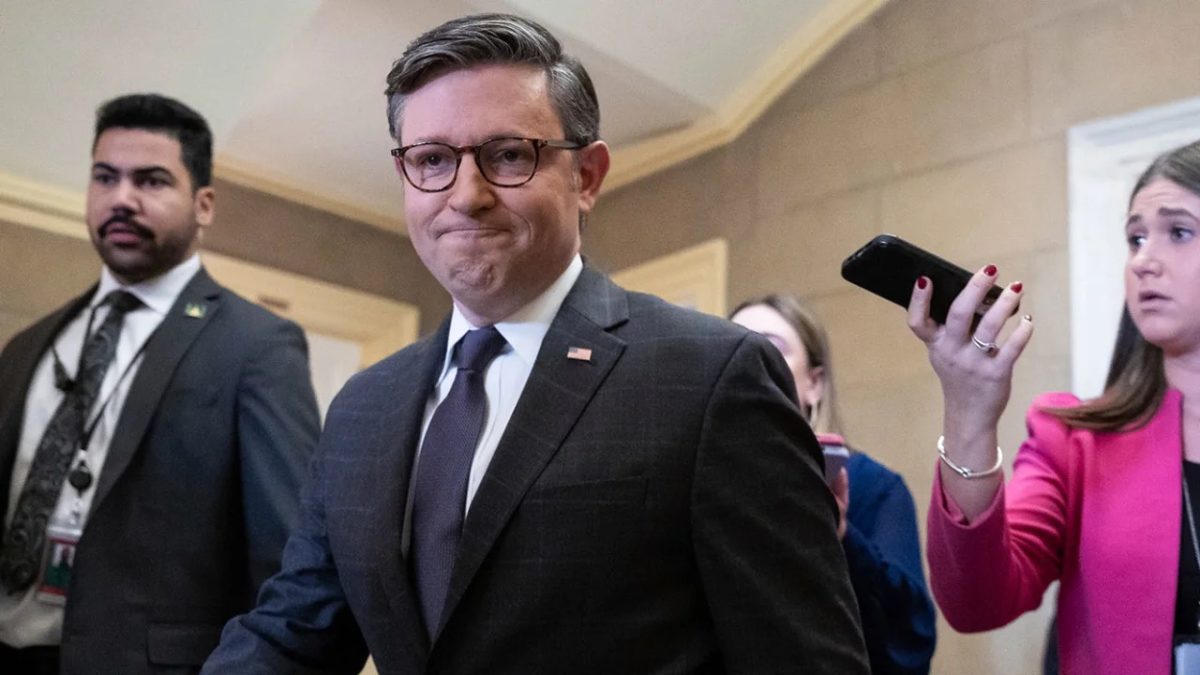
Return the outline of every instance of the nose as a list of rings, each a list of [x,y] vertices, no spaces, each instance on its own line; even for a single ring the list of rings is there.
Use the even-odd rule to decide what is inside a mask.
[[[122,178],[117,183],[111,193],[112,197],[111,207],[114,212],[120,210],[131,211],[136,211],[138,196],[136,187],[130,179]]]
[[[1132,254],[1129,263],[1131,271],[1139,278],[1147,276],[1160,274],[1162,270],[1162,264],[1156,252],[1155,247],[1151,240],[1147,239],[1144,244]]]
[[[459,166],[457,176],[454,184],[450,189],[449,207],[456,211],[467,215],[489,208],[495,204],[495,197],[494,186],[485,179],[474,158],[474,153],[470,157],[464,155]]]

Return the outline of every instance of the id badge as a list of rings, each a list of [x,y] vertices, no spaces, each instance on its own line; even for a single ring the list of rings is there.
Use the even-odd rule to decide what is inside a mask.
[[[47,554],[41,582],[36,594],[37,600],[48,605],[62,606],[66,604],[67,596],[77,545],[82,534],[82,526],[57,522],[52,522],[47,528]]]
[[[1193,642],[1187,642],[1189,643],[1177,644],[1174,649],[1175,670],[1174,671],[1175,675],[1200,675],[1200,644]]]

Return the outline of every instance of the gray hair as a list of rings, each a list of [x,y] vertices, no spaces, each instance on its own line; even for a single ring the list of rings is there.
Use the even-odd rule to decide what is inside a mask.
[[[599,139],[599,104],[592,82],[586,70],[578,60],[563,53],[560,43],[549,31],[535,22],[513,15],[492,13],[467,16],[447,22],[425,33],[411,42],[401,57],[395,61],[387,77],[387,112],[390,135],[399,141],[400,122],[406,97],[434,78],[452,71],[488,64],[525,64],[544,67],[546,73],[550,99],[562,125],[567,140],[586,145]]]

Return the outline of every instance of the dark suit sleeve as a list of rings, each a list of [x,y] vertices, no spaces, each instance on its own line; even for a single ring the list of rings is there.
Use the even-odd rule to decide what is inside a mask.
[[[263,587],[257,607],[249,613],[233,619],[225,626],[220,645],[205,664],[202,675],[351,675],[360,672],[367,657],[367,649],[347,604],[327,540],[323,502],[322,461],[319,454],[302,501],[300,521],[284,549],[283,570]]]
[[[319,436],[319,416],[310,378],[306,342],[302,331],[293,323],[277,322],[265,335],[255,355],[246,362],[238,384],[237,422],[242,482],[244,528],[246,535],[250,581],[256,589],[279,569],[281,555],[289,533],[298,518],[300,489]]]
[[[760,336],[749,335],[739,343],[720,376],[709,402],[695,465],[692,518],[695,556],[727,673],[796,673],[850,675],[869,672],[843,550],[836,534],[837,507],[823,479],[819,446],[786,391],[795,391],[782,360]]]
[[[283,551],[283,569],[263,586],[255,609],[228,622],[223,631],[220,644],[205,664],[203,675],[351,675],[360,672],[367,657],[367,649],[347,603],[329,545],[324,507],[326,453],[324,446],[318,448],[310,475],[302,493],[299,520]],[[330,437],[328,433],[322,437],[322,445]]]
[[[914,675],[928,673],[935,644],[935,616],[922,571],[914,501],[900,477],[879,467],[871,467],[869,458],[862,457],[850,468],[851,502],[846,535],[843,540],[853,585],[859,605],[873,673],[877,675]],[[864,471],[854,471],[860,465]]]

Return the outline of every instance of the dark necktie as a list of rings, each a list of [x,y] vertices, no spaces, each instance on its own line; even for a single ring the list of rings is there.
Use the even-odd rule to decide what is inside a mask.
[[[143,304],[129,292],[117,290],[110,293],[104,301],[110,308],[104,320],[83,345],[79,372],[51,419],[39,444],[0,550],[0,581],[10,594],[27,589],[38,576],[46,541],[46,528],[59,498],[63,482],[84,430],[88,415],[95,402],[105,374],[114,356],[125,314]]]
[[[419,457],[412,504],[410,557],[418,598],[427,632],[432,636],[438,625],[442,612],[464,519],[466,495],[470,469],[487,414],[487,401],[484,386],[484,373],[491,360],[500,353],[506,342],[494,327],[469,331],[457,346],[457,373],[449,394],[437,407],[428,426]]]

